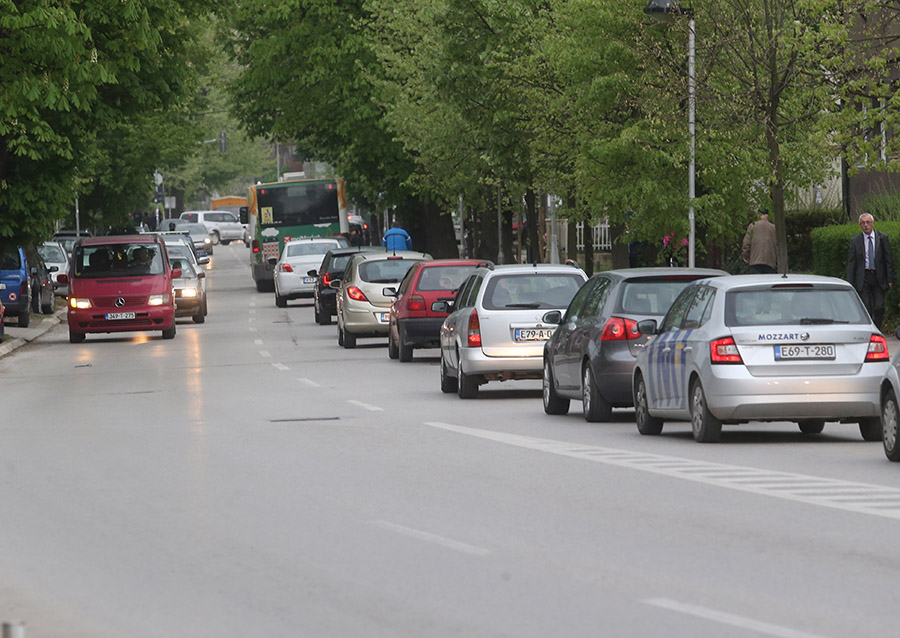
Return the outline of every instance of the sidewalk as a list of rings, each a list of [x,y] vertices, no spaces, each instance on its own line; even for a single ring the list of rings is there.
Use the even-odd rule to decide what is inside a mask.
[[[50,315],[43,317],[40,322],[31,324],[28,328],[21,328],[17,326],[4,325],[6,337],[0,344],[0,358],[24,345],[39,338],[55,326],[65,320],[67,310],[63,308]]]

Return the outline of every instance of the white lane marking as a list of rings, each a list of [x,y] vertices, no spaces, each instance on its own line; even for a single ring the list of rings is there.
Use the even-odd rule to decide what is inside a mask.
[[[358,406],[370,411],[383,411],[383,408],[369,404],[356,400],[347,400],[348,403]]]
[[[260,350],[259,353],[262,357],[269,358],[271,358],[272,355],[267,351],[265,350]]]
[[[249,302],[249,307],[254,307],[256,305],[254,300]]]
[[[254,327],[249,327],[249,331],[252,333],[254,333],[258,332],[258,329]]]
[[[483,556],[491,553],[487,549],[465,543],[427,532],[411,528],[381,520],[376,520],[375,524],[381,527],[412,538],[435,544],[458,551],[469,554]]]
[[[273,363],[272,365],[276,368],[283,371],[289,371],[290,369],[289,367],[281,363]]]
[[[779,638],[824,638],[820,635],[804,632],[781,626],[755,620],[699,606],[663,598],[642,600],[646,604],[670,610],[736,627]]]
[[[254,341],[255,345],[263,345],[263,340],[261,339],[255,339]]]
[[[638,470],[730,489],[818,506],[900,520],[900,489],[870,484],[746,467],[705,462],[675,457],[593,446],[484,430],[438,422],[424,422],[429,426],[529,449]]]
[[[321,385],[307,378],[298,378],[297,380],[309,386],[319,388],[317,387],[322,387]]]
[[[251,308],[249,311],[250,314],[252,315],[256,313],[256,309],[255,308]]]

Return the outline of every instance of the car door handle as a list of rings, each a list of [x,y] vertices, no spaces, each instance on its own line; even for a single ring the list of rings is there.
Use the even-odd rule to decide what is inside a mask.
[[[662,349],[663,354],[664,353],[667,353],[671,351],[671,347],[666,347]]]
[[[693,349],[694,348],[690,346],[686,346],[683,348],[683,352],[691,352]]]

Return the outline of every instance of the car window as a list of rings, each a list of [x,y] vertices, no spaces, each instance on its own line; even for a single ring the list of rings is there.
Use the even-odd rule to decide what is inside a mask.
[[[584,282],[583,278],[575,274],[540,273],[500,274],[493,277],[487,282],[481,304],[485,309],[496,310],[531,308],[563,308],[567,307]]]
[[[475,266],[473,265],[447,265],[422,268],[422,272],[417,284],[417,289],[425,291],[452,291],[458,289]]]
[[[420,269],[414,267],[409,270],[401,282],[398,291],[401,295],[406,292],[409,287],[412,280],[415,276],[416,271]]]
[[[54,245],[43,245],[37,248],[39,253],[46,262],[55,263],[59,263],[66,262],[67,259],[61,247]]]
[[[475,305],[478,296],[484,282],[484,275],[480,274],[472,278],[462,302],[463,303],[457,307],[470,307]]]
[[[376,261],[365,261],[359,264],[359,279],[364,282],[375,283],[395,283],[400,281],[406,274],[411,267],[417,262],[413,260],[405,259],[381,259]]]
[[[710,315],[712,302],[715,296],[715,290],[708,286],[699,286],[686,312],[682,327],[686,330],[699,328],[707,321]]]
[[[192,223],[196,223],[198,220],[198,214],[196,213],[182,213],[181,218],[187,220]]]
[[[337,255],[333,256],[331,262],[327,267],[326,272],[333,273],[343,272],[346,268],[353,254],[348,254],[344,255]]]
[[[683,290],[670,307],[663,322],[660,332],[665,332],[680,329],[683,319],[695,292],[696,287],[691,287]]]
[[[82,246],[75,250],[74,259],[74,277],[89,277],[93,278],[116,277],[139,275],[160,275],[165,273],[161,250],[158,245],[140,243],[142,244],[113,244]]]
[[[313,255],[323,255],[336,246],[335,244],[318,242],[305,242],[307,243],[287,244],[287,257]]]
[[[7,270],[17,270],[21,268],[21,263],[18,249],[14,248],[6,248],[0,261],[0,269]]]
[[[586,300],[583,310],[582,317],[593,317],[599,314],[605,304],[610,292],[612,284],[611,280],[606,277],[599,277],[596,285],[592,288]]]
[[[796,325],[827,324],[833,323],[866,324],[871,320],[854,290],[849,288],[814,287],[810,285],[804,286],[769,287],[765,289],[730,291],[725,298],[725,321],[727,326]]]
[[[589,295],[597,283],[599,279],[593,279],[585,283],[572,299],[566,311],[565,318],[566,322],[579,319],[582,315],[582,310]]]
[[[675,299],[687,285],[700,277],[669,277],[641,278],[625,282],[621,297],[621,306],[615,311],[628,314],[665,315]]]
[[[233,214],[229,213],[221,213],[222,219],[222,221],[234,223],[238,223],[238,219]]]

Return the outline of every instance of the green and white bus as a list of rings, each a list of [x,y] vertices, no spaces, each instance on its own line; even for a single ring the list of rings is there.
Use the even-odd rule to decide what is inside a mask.
[[[259,292],[274,290],[274,269],[285,243],[293,239],[343,234],[348,237],[349,228],[343,179],[326,179],[321,180],[298,180],[254,185],[249,187],[247,209],[241,209],[241,222],[249,225],[251,274]]]

